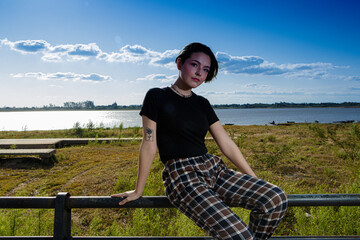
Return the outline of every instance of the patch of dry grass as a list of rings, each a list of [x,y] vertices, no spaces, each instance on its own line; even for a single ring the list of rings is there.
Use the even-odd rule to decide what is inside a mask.
[[[360,193],[360,165],[356,153],[360,154],[358,145],[353,144],[359,124],[344,124],[340,125],[328,124],[294,124],[290,126],[225,126],[226,130],[235,141],[258,176],[282,187],[288,194],[309,193]],[[15,163],[9,163],[15,159],[0,159],[0,196],[52,196],[61,191],[69,192],[73,196],[101,196],[133,189],[136,181],[139,141],[130,143],[94,144],[57,149],[57,161],[51,165],[45,166],[35,158],[17,159]],[[202,235],[201,231],[175,209],[83,209],[73,211],[73,235],[168,235]],[[303,218],[303,213],[310,210],[312,214],[326,215],[324,212],[300,208],[290,210],[276,233],[286,235],[306,234],[310,219]],[[164,195],[161,177],[162,164],[157,157],[154,162],[146,187],[144,195]],[[40,138],[69,137],[72,130],[54,131],[0,132],[0,137],[15,138]],[[118,136],[120,130],[122,136],[132,137],[139,134],[139,129],[111,129],[105,130],[95,129],[96,135]],[[14,219],[19,222],[23,222],[21,215],[32,216],[33,212],[26,210],[23,214],[0,210],[0,224],[9,224],[7,219]],[[220,155],[229,166],[234,167],[219,151],[214,141],[208,139],[206,143],[210,153]],[[36,213],[34,219],[40,223],[50,218],[51,213],[41,212],[41,217]],[[21,235],[25,228],[14,231],[8,226],[0,235],[14,234]],[[356,220],[344,223],[354,227],[341,234],[353,234],[352,229],[360,227]],[[51,223],[48,227],[43,227],[39,234],[48,234]],[[246,219],[247,212],[239,209],[238,214]],[[336,216],[336,210],[330,209],[331,215]],[[185,232],[183,226],[189,226]]]

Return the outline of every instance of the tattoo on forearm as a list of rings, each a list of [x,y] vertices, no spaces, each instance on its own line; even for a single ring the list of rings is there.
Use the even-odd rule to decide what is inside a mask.
[[[146,128],[146,140],[149,141],[153,141],[153,130],[149,128]]]

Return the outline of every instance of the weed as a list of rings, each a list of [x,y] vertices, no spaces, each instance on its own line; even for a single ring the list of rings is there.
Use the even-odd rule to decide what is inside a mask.
[[[231,139],[234,139],[235,137],[235,131],[232,129],[229,130],[229,135]]]
[[[134,137],[138,137],[140,134],[141,127],[137,126],[133,127],[132,126],[133,134]]]
[[[259,161],[261,164],[265,164],[267,168],[271,168],[275,166],[279,161],[286,157],[291,150],[290,146],[286,144],[279,146],[271,144],[267,144],[265,143],[267,142],[263,141],[260,146],[260,150],[256,150],[254,147],[253,150],[255,159]]]
[[[326,130],[322,128],[319,124],[311,124],[310,126],[309,124],[309,129],[315,133],[317,137],[318,137],[322,140],[325,140],[326,138]]]
[[[85,136],[84,135],[84,129],[82,129],[80,123],[78,122],[76,122],[73,127],[74,131],[76,136],[81,137]]]
[[[124,129],[123,123],[121,122],[119,126],[119,130],[120,134],[119,132],[119,138],[121,138],[123,129]]]
[[[95,124],[90,120],[89,121],[86,125],[87,129],[89,130],[93,130],[95,128]]]
[[[351,129],[349,132],[345,132],[344,136],[342,137],[338,134],[339,126],[329,126],[328,129],[327,134],[328,132],[328,138],[332,140],[334,144],[340,147],[344,152],[343,158],[348,158],[354,161],[359,161],[360,159],[360,131],[358,125],[357,123],[353,124]]]
[[[276,137],[273,135],[269,135],[267,138],[268,141],[273,143],[276,142]]]
[[[245,133],[243,133],[239,135],[236,140],[236,143],[238,147],[243,147],[244,144],[247,137]]]

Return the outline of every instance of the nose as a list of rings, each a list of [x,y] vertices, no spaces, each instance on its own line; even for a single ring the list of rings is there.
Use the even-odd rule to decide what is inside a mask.
[[[202,75],[201,70],[199,67],[196,71],[196,75],[201,76]]]

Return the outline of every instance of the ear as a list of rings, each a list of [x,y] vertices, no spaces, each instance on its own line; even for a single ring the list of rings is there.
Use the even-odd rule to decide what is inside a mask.
[[[177,58],[176,62],[177,66],[177,69],[180,70],[181,70],[182,66],[182,63],[181,58]]]

